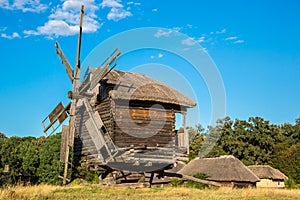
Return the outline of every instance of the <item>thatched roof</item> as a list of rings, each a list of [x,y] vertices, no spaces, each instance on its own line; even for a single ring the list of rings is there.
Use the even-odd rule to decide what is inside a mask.
[[[172,169],[166,170],[164,171],[171,173],[176,173],[184,167],[187,165],[185,163],[181,161],[177,161],[175,165]]]
[[[150,101],[166,103],[170,104],[174,104],[186,107],[193,107],[197,104],[189,98],[173,88],[153,79],[141,74],[129,72],[125,72],[117,70],[113,70],[105,76],[105,80],[107,80],[107,83],[115,85],[114,89],[112,90],[110,94],[113,99],[130,100],[135,100]]]
[[[191,161],[183,168],[178,172],[185,175],[194,175],[198,173],[205,173],[208,177],[207,179],[212,181],[229,182],[249,182],[253,183],[259,181],[259,178],[251,171],[239,160],[233,156],[229,155],[230,156],[224,156],[213,158],[197,158]]]
[[[261,179],[268,179],[279,180],[283,180],[287,179],[287,176],[286,176],[281,172],[279,170],[272,167],[268,165],[252,165],[247,167],[257,176]]]

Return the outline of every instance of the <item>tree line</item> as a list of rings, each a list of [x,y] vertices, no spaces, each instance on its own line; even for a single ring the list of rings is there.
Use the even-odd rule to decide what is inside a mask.
[[[233,120],[228,117],[218,121],[214,127],[209,126],[207,130],[198,125],[195,128],[191,127],[188,128],[190,137],[190,153],[189,158],[192,159],[198,156],[203,157],[214,157],[224,155],[232,155],[239,159],[246,165],[269,165],[280,170],[281,171],[292,180],[299,184],[300,182],[300,118],[296,119],[295,124],[285,123],[281,125],[272,124],[267,120],[260,117],[251,117],[247,120],[241,120],[237,119]]]
[[[300,117],[296,120],[295,124],[286,123],[281,125],[273,124],[263,118],[257,117],[251,117],[247,120],[231,119],[228,117],[219,120],[215,126],[210,126],[205,130],[200,124],[193,127],[188,127],[190,143],[190,153],[189,158],[192,159],[198,156],[203,157],[212,157],[224,155],[233,155],[240,160],[246,165],[261,164],[268,164],[278,169],[284,173],[292,180],[299,184],[300,182]],[[61,184],[62,180],[58,177],[63,173],[63,165],[59,160],[61,137],[61,133],[54,134],[46,138],[42,136],[38,138],[30,137],[17,137],[15,136],[7,138],[3,133],[0,133],[0,186],[8,184],[16,184],[21,180],[23,171],[30,174],[31,183],[36,184],[40,183],[57,184]],[[73,177],[86,179],[92,181],[100,174],[93,174],[93,172],[89,172],[77,165],[74,169]],[[10,170],[6,173],[3,168],[8,165]]]

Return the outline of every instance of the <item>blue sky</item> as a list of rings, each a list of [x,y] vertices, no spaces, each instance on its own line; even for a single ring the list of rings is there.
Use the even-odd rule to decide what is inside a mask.
[[[67,105],[67,91],[71,89],[71,85],[54,48],[55,40],[59,41],[61,47],[73,67],[75,63],[80,4],[85,3],[84,31],[82,41],[81,61],[95,66],[111,53],[111,49],[96,48],[102,42],[121,32],[143,27],[157,27],[156,38],[166,38],[178,33],[183,34],[185,38],[181,40],[182,50],[190,51],[194,45],[201,45],[203,52],[207,55],[218,70],[225,89],[226,99],[226,114],[232,118],[246,119],[251,116],[260,116],[274,123],[293,123],[296,118],[300,117],[300,37],[300,1],[295,0],[285,1],[245,1],[231,0],[227,1],[179,0],[174,1],[142,0],[129,1],[113,0],[87,0],[83,1],[67,0],[49,2],[36,0],[18,0],[12,1],[0,0],[0,56],[1,60],[0,95],[0,131],[9,136],[15,135],[22,136],[31,135],[36,137],[43,135],[41,122],[60,100]],[[163,49],[144,48],[121,55],[117,69],[142,72],[174,87],[197,101],[198,107],[190,111],[188,118],[188,125],[200,123],[207,127],[210,123],[213,104],[207,81],[193,70],[185,60]],[[138,37],[122,43],[111,45],[111,48],[122,47],[124,51],[132,43],[138,43]],[[99,61],[89,62],[89,58],[94,52],[99,53]],[[155,35],[150,42],[156,42]]]

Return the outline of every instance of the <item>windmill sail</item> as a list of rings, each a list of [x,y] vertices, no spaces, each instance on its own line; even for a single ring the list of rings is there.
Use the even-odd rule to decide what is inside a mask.
[[[53,110],[42,122],[43,128],[44,128],[44,132],[46,135],[47,136],[51,135],[63,122],[68,116],[67,111],[68,111],[70,107],[70,102],[65,108],[62,103],[61,101]],[[50,128],[50,132],[48,132],[49,130]]]
[[[68,61],[64,55],[62,51],[59,47],[59,45],[57,41],[55,44],[56,51],[57,53],[60,57],[66,69],[67,74],[69,78],[71,81],[72,83],[74,78],[73,75],[73,70],[71,66]]]
[[[102,79],[116,66],[116,61],[119,55],[121,54],[118,48],[117,48],[100,66],[90,73],[91,75],[91,80],[87,80],[85,79],[84,83],[81,87],[80,89],[80,93],[82,93],[89,89],[92,90],[93,90]],[[85,77],[90,77],[86,75],[85,75]]]

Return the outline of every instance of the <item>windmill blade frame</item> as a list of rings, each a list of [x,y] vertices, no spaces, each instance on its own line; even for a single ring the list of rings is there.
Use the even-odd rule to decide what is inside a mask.
[[[66,57],[64,55],[62,51],[59,47],[59,45],[57,41],[55,44],[56,51],[57,53],[60,57],[66,69],[67,74],[71,82],[73,83],[74,77],[74,72]]]

